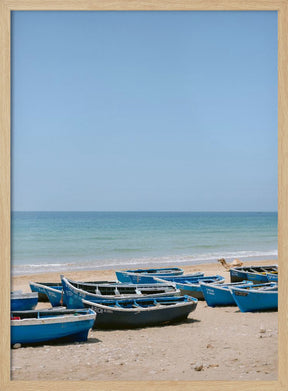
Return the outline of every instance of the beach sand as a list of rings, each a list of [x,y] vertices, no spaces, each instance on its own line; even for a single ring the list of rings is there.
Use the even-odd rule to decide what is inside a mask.
[[[110,381],[131,380],[142,381],[177,380],[277,380],[278,344],[278,312],[242,313],[235,307],[209,308],[204,301],[199,301],[196,310],[190,314],[187,320],[176,324],[130,330],[90,330],[88,341],[84,343],[63,344],[57,343],[46,343],[40,346],[12,349],[12,359],[11,376],[12,380],[71,380]],[[61,281],[57,272],[33,275],[12,277],[13,290],[21,289],[26,292],[30,291],[28,281]],[[82,281],[106,279],[115,281],[115,273],[111,270],[95,271],[65,272],[65,276]],[[208,275],[221,274],[229,281],[229,273],[218,262],[211,264],[184,266],[185,273],[201,271]],[[244,264],[274,264],[278,261],[268,261],[246,262]],[[37,308],[50,308],[50,303],[39,303]]]

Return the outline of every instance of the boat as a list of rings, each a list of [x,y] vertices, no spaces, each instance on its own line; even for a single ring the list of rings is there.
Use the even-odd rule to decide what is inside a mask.
[[[192,297],[186,296],[178,296],[174,297],[157,297],[133,299],[129,299],[111,300],[99,303],[83,299],[83,303],[85,307],[93,309],[98,314],[93,328],[114,329],[137,328],[157,325],[179,321],[186,319],[191,312],[195,310],[198,302],[198,300]]]
[[[37,292],[38,294],[38,301],[41,302],[48,302],[49,300],[46,294],[46,287],[50,287],[54,289],[62,289],[62,285],[61,282],[29,282],[29,285],[32,292]]]
[[[11,292],[11,311],[18,311],[31,310],[35,308],[38,303],[38,294],[36,293],[24,293],[21,291],[13,291],[15,292]]]
[[[53,310],[13,311],[11,313],[11,344],[13,345],[17,343],[24,344],[30,344],[51,341],[63,340],[73,342],[78,341],[78,342],[87,340],[88,333],[95,321],[96,314],[92,309],[62,310],[57,311]]]
[[[239,287],[229,287],[232,295],[241,312],[253,312],[269,310],[278,310],[278,284],[274,283],[263,283],[261,284],[246,285]]]
[[[33,286],[33,289],[37,290],[39,292],[47,298],[53,307],[60,306],[66,306],[65,297],[64,299],[62,283],[60,283],[57,285],[46,285],[46,283],[40,283],[30,282],[30,287]]]
[[[276,265],[253,266],[249,266],[235,267],[230,269],[230,281],[233,282],[239,282],[245,280],[249,280],[254,282],[255,283],[268,282],[267,273],[278,273],[278,265],[274,264]]]
[[[64,294],[63,298],[65,301],[67,308],[82,308],[83,306],[82,299],[94,301],[104,301],[112,299],[119,299],[123,298],[132,299],[145,296],[151,296],[156,297],[180,295],[180,291],[176,288],[167,282],[155,284],[123,284],[122,283],[104,284],[91,283],[74,281],[61,276]]]
[[[205,299],[208,306],[212,307],[219,306],[232,306],[236,304],[229,288],[229,287],[240,286],[247,284],[253,285],[253,281],[246,281],[230,283],[216,284],[218,283],[208,283],[200,280],[200,286]]]
[[[184,273],[183,269],[175,267],[170,268],[160,268],[142,269],[138,269],[122,271],[116,271],[117,280],[122,283],[132,283],[136,284],[143,283],[151,283],[155,282],[152,277],[160,277],[158,278],[164,277],[180,275]]]
[[[208,283],[224,283],[225,278],[219,275],[208,276],[204,276],[182,275],[184,276],[166,277],[159,279],[155,279],[159,282],[168,282],[174,285],[178,289],[180,290],[181,295],[189,295],[194,297],[200,300],[204,300],[204,296],[200,285],[200,281]]]
[[[60,282],[31,282],[30,280],[29,284],[32,292],[37,292],[38,294],[38,301],[41,302],[48,302],[50,301],[47,295],[47,289],[50,288],[61,292],[62,290],[62,283]],[[98,281],[98,283],[110,283],[112,282],[106,281]],[[49,291],[52,292],[54,291]]]

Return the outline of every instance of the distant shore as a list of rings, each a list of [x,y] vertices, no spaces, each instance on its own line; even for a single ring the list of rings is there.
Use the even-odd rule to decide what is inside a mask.
[[[190,314],[187,320],[178,324],[132,330],[116,330],[110,331],[96,330],[90,331],[88,342],[79,344],[46,344],[42,346],[12,349],[12,365],[11,372],[12,380],[120,380],[261,380],[277,380],[278,340],[278,319],[277,312],[248,313],[240,313],[237,307],[209,308],[204,301],[199,301],[196,310]],[[50,273],[32,274],[12,277],[12,289],[30,292],[29,281],[60,281],[59,273],[49,272]],[[65,272],[65,276],[78,280],[116,280],[114,270],[89,271]],[[221,274],[229,282],[229,274],[219,262],[209,264],[182,266],[186,274],[201,271],[208,275]],[[277,260],[245,262],[245,265],[276,264]],[[50,307],[50,303],[39,303],[38,308]]]

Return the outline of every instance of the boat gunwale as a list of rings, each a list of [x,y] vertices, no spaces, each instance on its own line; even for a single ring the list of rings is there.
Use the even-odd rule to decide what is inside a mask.
[[[244,285],[251,286],[253,285],[253,282],[249,283],[245,282],[246,283],[239,282],[231,283],[226,283],[224,282],[223,284],[215,283],[208,283],[200,281],[200,288],[201,286],[201,285],[205,287],[210,287],[212,286],[214,288],[225,291],[229,290],[229,288],[232,284],[232,287],[236,287]]]
[[[91,320],[96,318],[97,314],[94,310],[90,309],[93,313],[90,312],[86,314],[72,314],[56,315],[49,317],[37,318],[11,319],[11,326],[26,326],[35,325],[33,326],[41,325],[45,325],[61,323],[61,324],[66,323],[78,322]]]
[[[191,288],[199,288],[201,280],[199,282],[199,280],[194,282],[188,283],[187,281],[187,283],[175,281],[171,281],[171,285],[173,283],[175,287],[181,290],[180,286],[181,287],[187,288],[187,290],[191,290]],[[216,275],[214,276],[207,276],[203,277],[207,279],[214,277],[221,277],[220,279],[216,279],[215,282],[216,283],[223,284],[225,280],[224,276]],[[164,279],[156,278],[154,279],[158,281],[160,280],[164,281]],[[212,284],[213,284],[213,282],[209,283]],[[167,281],[166,279],[165,281]]]
[[[258,286],[260,287],[264,285],[262,284],[254,284],[252,285],[248,285],[245,287],[229,287],[229,290],[234,292],[235,291],[246,292],[247,294],[250,293],[257,293],[278,294],[278,289],[277,291],[273,290],[263,289],[264,290],[259,289],[255,289],[253,288]],[[278,285],[277,283],[272,283],[275,284],[271,286],[271,288],[275,288],[279,286]],[[253,289],[248,289],[251,287]],[[269,284],[268,282],[267,285]]]
[[[83,292],[88,295],[90,295],[96,298],[100,298],[105,300],[106,301],[110,299],[112,300],[115,299],[119,298],[119,299],[123,298],[124,300],[125,296],[126,296],[132,299],[136,299],[142,296],[147,297],[145,296],[150,296],[150,295],[143,293],[132,293],[112,294],[106,295],[89,292],[79,288],[76,288],[72,283],[71,285],[70,280],[63,276],[63,280],[66,280],[66,283],[71,290],[76,292],[77,296],[82,296]],[[157,295],[160,297],[163,295],[172,294],[170,295],[175,295],[180,293],[179,289],[175,288],[174,286],[175,290],[173,292],[155,293],[154,296]],[[135,288],[135,292],[136,290],[137,284],[129,284],[129,287],[134,288]],[[65,288],[63,287],[64,292],[64,296],[66,294],[65,292]],[[118,286],[122,285],[120,282]],[[154,288],[152,284],[151,283],[151,287]],[[167,286],[172,286],[169,284],[167,284]]]
[[[15,293],[11,292],[10,299],[11,297],[11,300],[31,299],[38,299],[38,293],[36,292],[29,292],[25,293],[21,292]]]
[[[39,287],[43,289],[47,289],[54,292],[61,293],[63,291],[63,287],[62,284],[58,286],[61,287],[62,285],[61,291],[60,289],[56,289],[52,287],[44,285],[46,283],[40,284],[42,283],[38,283],[32,282],[32,284],[33,284],[37,287]],[[29,284],[31,283],[30,281]]]
[[[84,282],[78,281],[70,279],[66,277],[64,277],[72,286],[74,286],[73,284],[85,285],[92,286],[100,286],[105,288],[110,287],[110,285],[117,287],[124,288],[135,288],[135,290],[138,288],[148,288],[150,287],[155,289],[160,288],[167,288],[173,286],[170,284],[162,282],[158,284],[148,283],[135,284],[131,283],[126,283],[114,282],[108,283]],[[75,289],[79,289],[81,288],[77,288]]]
[[[186,300],[166,306],[160,303],[158,303],[155,305],[151,307],[144,307],[138,306],[131,308],[126,308],[116,307],[116,305],[111,307],[107,305],[104,304],[106,303],[93,302],[88,300],[82,299],[82,303],[84,304],[91,305],[98,307],[99,307],[104,310],[109,310],[113,312],[138,312],[136,313],[143,312],[154,311],[167,308],[175,308],[184,307],[190,305],[194,305],[196,306],[199,300],[195,298],[187,295],[184,296],[179,296],[182,297],[187,297]]]

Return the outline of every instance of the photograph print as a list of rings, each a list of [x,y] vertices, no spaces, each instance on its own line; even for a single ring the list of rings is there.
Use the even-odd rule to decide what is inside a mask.
[[[76,381],[199,381],[266,381],[277,380],[278,364],[278,291],[277,128],[278,28],[276,11],[13,11],[11,15],[11,164],[11,380]]]

